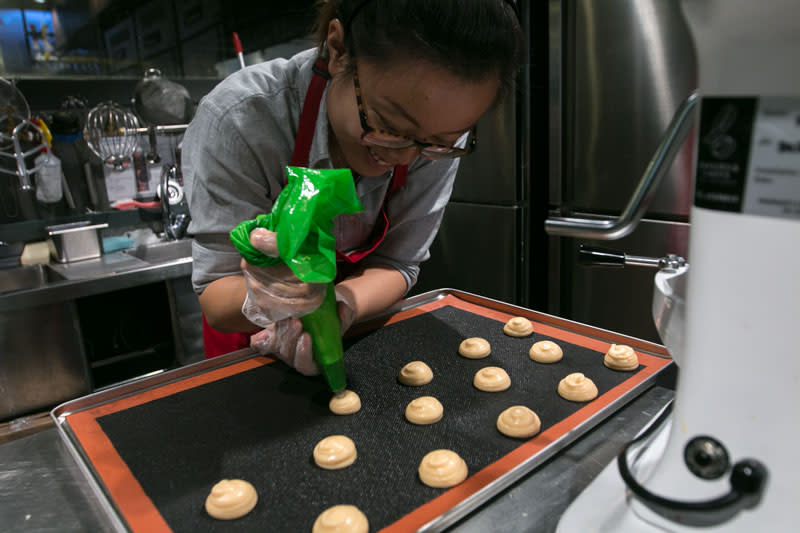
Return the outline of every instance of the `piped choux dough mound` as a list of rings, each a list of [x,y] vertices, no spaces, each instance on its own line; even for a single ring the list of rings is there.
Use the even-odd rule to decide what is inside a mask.
[[[592,380],[584,376],[584,374],[578,372],[570,374],[560,381],[558,387],[558,394],[566,400],[577,402],[584,402],[592,400],[596,398],[598,394],[598,389]]]
[[[503,329],[504,333],[507,335],[515,337],[526,337],[533,333],[533,327],[531,322],[527,318],[521,317],[512,317],[505,325]]]
[[[423,458],[418,469],[420,480],[426,485],[436,488],[447,488],[452,487],[460,483],[466,479],[468,472],[466,464],[462,458],[456,453],[450,450],[440,449],[428,453]]]
[[[368,521],[365,515],[356,507],[352,505],[336,505],[322,512],[316,520],[312,528],[312,533],[368,533],[369,527]]]
[[[424,396],[412,400],[407,406],[405,412],[406,419],[410,422],[419,425],[428,425],[438,422],[443,417],[443,406],[437,399],[431,396]]]
[[[249,482],[239,479],[223,479],[214,485],[205,502],[205,509],[211,517],[222,520],[230,520],[239,518],[250,512],[256,505],[258,498],[256,490]]]
[[[478,389],[487,392],[497,392],[506,390],[510,387],[511,383],[510,377],[506,371],[499,367],[493,367],[492,366],[482,368],[475,374],[473,382],[474,386]]]
[[[433,377],[433,373],[430,367],[425,363],[421,361],[414,361],[405,365],[400,371],[397,378],[400,383],[407,386],[422,386],[432,381]]]
[[[344,391],[334,394],[329,403],[329,408],[332,413],[339,415],[347,415],[357,413],[361,408],[361,401],[359,396],[354,391],[348,390],[344,390]]]
[[[324,469],[333,470],[345,468],[353,464],[357,457],[357,452],[354,442],[346,436],[342,435],[334,435],[325,438],[318,442],[313,451],[313,456],[316,464]]]
[[[459,349],[459,354],[467,358],[474,359],[478,359],[486,357],[491,353],[491,348],[489,342],[485,339],[478,337],[464,339],[460,344]]]
[[[536,413],[525,406],[517,405],[508,408],[499,415],[497,421],[497,429],[502,433],[507,436],[515,438],[529,438],[535,435],[539,432],[541,425],[540,419]]]
[[[556,362],[562,359],[563,355],[562,347],[552,341],[544,340],[534,343],[529,352],[529,357],[536,362],[548,364]]]
[[[639,365],[638,356],[634,350],[629,346],[625,345],[612,344],[604,358],[604,365],[611,369],[621,371],[629,371],[636,370]]]

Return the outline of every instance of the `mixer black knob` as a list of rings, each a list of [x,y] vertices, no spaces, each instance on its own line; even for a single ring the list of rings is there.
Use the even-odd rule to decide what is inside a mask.
[[[716,479],[722,476],[728,469],[730,465],[728,453],[724,446],[720,442],[713,438],[708,436],[698,436],[689,441],[686,446],[684,452],[684,459],[690,471],[695,475],[703,479]]]

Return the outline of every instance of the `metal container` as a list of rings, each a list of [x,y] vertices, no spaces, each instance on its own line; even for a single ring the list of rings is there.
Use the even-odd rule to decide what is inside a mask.
[[[46,228],[55,246],[55,257],[58,262],[64,263],[101,257],[103,251],[100,230],[108,227],[107,223],[96,224],[92,225],[89,221],[81,221],[72,223],[50,226]]]

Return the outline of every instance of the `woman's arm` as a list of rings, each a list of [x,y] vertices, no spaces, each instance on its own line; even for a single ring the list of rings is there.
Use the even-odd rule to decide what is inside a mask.
[[[382,265],[374,265],[365,268],[359,272],[339,283],[336,287],[338,294],[345,299],[348,305],[352,308],[354,315],[352,322],[360,320],[379,313],[383,311],[402,298],[407,290],[407,284],[403,275],[396,269],[390,266]]]
[[[224,333],[253,331],[259,328],[246,319],[241,311],[247,289],[244,277],[240,275],[222,277],[210,283],[198,297],[203,312],[209,325],[214,329]]]
[[[380,265],[368,267],[338,284],[337,290],[354,312],[353,322],[379,313],[401,299],[407,289],[406,281],[402,274],[393,267]],[[259,328],[244,317],[241,311],[246,292],[246,284],[243,276],[228,276],[216,280],[209,284],[199,296],[200,305],[210,326],[220,332],[239,332],[252,331]]]

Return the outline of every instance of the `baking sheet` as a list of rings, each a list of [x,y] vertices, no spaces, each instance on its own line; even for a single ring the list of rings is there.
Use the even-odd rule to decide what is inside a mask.
[[[456,291],[437,291],[431,298],[410,303],[410,309],[364,327],[365,332],[355,338],[347,350],[348,378],[362,398],[362,411],[350,417],[336,417],[327,411],[328,394],[322,382],[308,379],[259,356],[131,394],[125,398],[106,397],[102,405],[64,406],[56,419],[121,516],[133,530],[238,531],[263,530],[264,524],[281,531],[309,531],[318,512],[338,503],[354,503],[369,516],[372,531],[438,530],[448,525],[562,447],[650,379],[668,360],[641,352],[642,367],[635,373],[616,373],[602,367],[602,354],[608,347],[608,331],[584,330],[595,338],[565,330],[563,320],[557,328],[536,320],[534,338],[515,339],[502,335],[502,323],[512,315],[539,315]],[[216,522],[206,516],[201,506],[211,485],[222,477],[242,477],[254,483],[262,501],[250,515],[234,522]],[[472,475],[465,483],[447,491],[426,487],[416,479],[416,465],[426,452],[441,447],[457,450],[465,459]],[[337,472],[322,471],[311,464],[311,451],[317,440],[334,433],[348,434],[356,443],[360,457],[352,467]],[[500,436],[493,424],[501,409],[519,402],[536,410],[543,422],[542,433],[527,442]],[[587,405],[567,402],[555,394],[558,379],[579,369],[597,381],[602,396]],[[414,426],[404,421],[403,412],[408,400],[428,394],[438,397],[445,407],[444,420],[432,426]],[[504,366],[512,377],[512,388],[502,393],[483,393],[470,386],[475,371],[488,365]],[[435,381],[421,388],[406,388],[393,379],[404,362],[422,358],[434,369]],[[552,366],[530,362],[526,352],[534,340],[553,339],[565,348],[565,360]],[[491,357],[481,360],[467,360],[457,355],[458,342],[466,336],[484,336],[494,345]],[[271,410],[264,405],[274,400],[280,407]],[[169,474],[167,483],[157,474]]]

